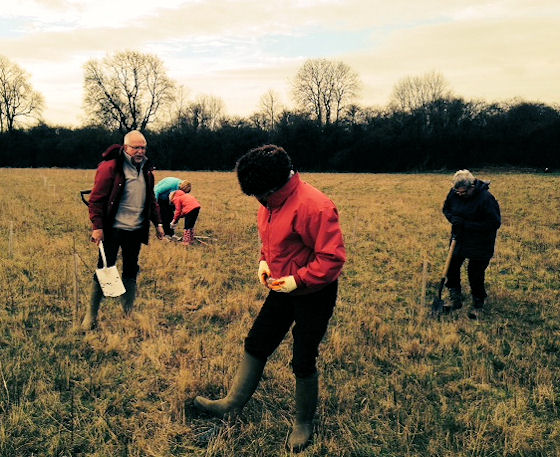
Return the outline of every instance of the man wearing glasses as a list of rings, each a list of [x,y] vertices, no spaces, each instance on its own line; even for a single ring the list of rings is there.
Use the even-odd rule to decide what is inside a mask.
[[[449,291],[453,309],[458,309],[462,307],[462,302],[460,270],[463,263],[468,257],[469,261],[467,270],[469,282],[473,299],[473,306],[467,315],[472,319],[477,319],[487,296],[485,288],[485,271],[494,253],[494,248],[497,231],[501,224],[500,207],[493,195],[489,191],[489,183],[475,178],[469,170],[458,170],[453,177],[453,187],[449,192],[443,206],[443,212],[445,216],[452,225],[452,235],[456,240],[456,244],[449,267],[446,285]]]
[[[123,269],[122,278],[126,291],[121,297],[124,313],[129,314],[132,309],[136,294],[136,278],[139,270],[138,258],[142,242],[147,245],[149,237],[149,226],[150,220],[156,227],[157,237],[161,239],[164,233],[159,212],[154,194],[154,183],[153,168],[146,156],[147,142],[141,131],[133,130],[124,136],[124,146],[112,145],[102,155],[103,161],[99,164],[89,202],[89,215],[93,226],[91,241],[96,243],[103,242],[108,267],[115,264],[119,248],[121,249]],[[86,331],[96,327],[98,310],[103,294],[96,277],[94,276],[90,300],[86,314],[82,323],[82,329]],[[99,255],[98,268],[103,267],[102,259]]]

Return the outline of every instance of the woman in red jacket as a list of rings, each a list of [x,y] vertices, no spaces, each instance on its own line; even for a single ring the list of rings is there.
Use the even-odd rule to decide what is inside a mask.
[[[292,326],[293,344],[292,369],[296,378],[296,414],[294,426],[287,445],[295,452],[309,445],[313,429],[313,420],[318,399],[318,376],[316,365],[319,345],[325,333],[336,302],[338,281],[346,256],[337,208],[327,196],[302,180],[293,170],[290,158],[283,148],[273,145],[267,145],[251,150],[237,161],[236,171],[241,188],[245,194],[255,196],[262,205],[258,213],[258,228],[262,244],[258,273],[259,282],[270,291],[245,340],[245,353],[230,391],[225,398],[214,401],[201,397],[195,397],[195,406],[218,417],[238,412],[251,397],[257,386],[268,358],[276,349]]]
[[[187,183],[181,186],[186,190],[180,190],[174,191],[169,194],[169,199],[175,208],[173,219],[170,224],[170,227],[173,231],[177,225],[180,218],[185,218],[185,223],[182,244],[189,245],[194,242],[194,226],[198,217],[201,206],[200,204],[194,196],[190,195],[191,187],[191,183]]]

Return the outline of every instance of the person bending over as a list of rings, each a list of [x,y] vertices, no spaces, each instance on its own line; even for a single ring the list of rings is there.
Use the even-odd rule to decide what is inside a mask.
[[[184,218],[185,222],[182,243],[185,245],[189,245],[193,243],[195,238],[194,231],[194,226],[197,220],[201,206],[200,204],[194,196],[190,195],[191,187],[190,183],[186,183],[188,185],[182,186],[184,190],[179,190],[171,192],[169,198],[175,209],[173,217],[170,226],[173,231],[176,227],[180,218]]]

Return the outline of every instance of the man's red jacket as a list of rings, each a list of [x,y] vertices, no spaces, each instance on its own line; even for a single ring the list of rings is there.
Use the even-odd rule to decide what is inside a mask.
[[[94,185],[89,200],[89,216],[94,229],[104,229],[111,228],[115,218],[125,183],[125,178],[123,169],[124,153],[121,145],[112,145],[102,154],[103,160],[99,165],[95,176]],[[159,209],[155,198],[153,168],[147,160],[142,169],[146,185],[146,201],[144,207],[144,221],[142,242],[147,244],[149,237],[149,222],[152,221],[154,225],[162,224]]]

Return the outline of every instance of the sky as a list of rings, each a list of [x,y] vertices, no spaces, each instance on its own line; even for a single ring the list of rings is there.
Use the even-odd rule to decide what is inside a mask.
[[[121,51],[131,50],[157,55],[163,62],[169,76],[184,89],[188,99],[209,95],[222,98],[228,115],[248,116],[258,110],[260,97],[271,89],[278,93],[284,106],[295,107],[290,92],[291,82],[305,60],[323,58],[347,63],[361,79],[361,89],[356,102],[363,106],[383,107],[389,102],[393,86],[404,78],[435,72],[441,73],[455,95],[470,100],[501,102],[515,99],[552,104],[560,104],[560,1],[554,0],[150,0],[0,0],[0,53],[29,73],[31,85],[45,98],[44,119],[48,124],[75,127],[83,122],[83,65],[90,59],[98,60]]]

